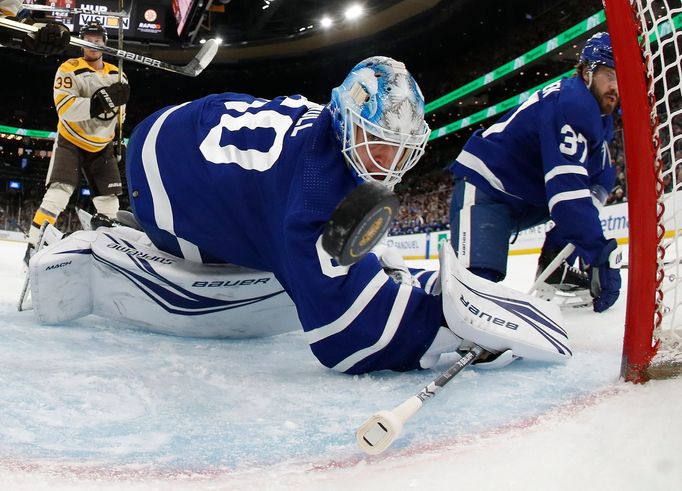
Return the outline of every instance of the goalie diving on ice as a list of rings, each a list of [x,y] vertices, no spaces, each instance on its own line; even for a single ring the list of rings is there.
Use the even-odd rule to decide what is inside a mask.
[[[404,371],[435,366],[441,354],[466,349],[468,343],[478,343],[491,353],[483,362],[522,358],[548,362],[563,361],[570,356],[566,340],[535,334],[527,310],[494,303],[493,298],[518,298],[497,285],[484,279],[463,280],[477,295],[465,294],[466,302],[440,289],[444,273],[409,268],[396,250],[380,245],[345,262],[340,248],[336,258],[323,246],[323,234],[339,205],[365,182],[391,190],[422,157],[430,131],[424,119],[424,100],[418,85],[403,63],[386,57],[371,57],[357,64],[339,86],[332,90],[330,103],[319,105],[297,95],[269,100],[236,93],[216,94],[175,106],[163,108],[139,124],[131,136],[127,154],[127,181],[132,210],[141,230],[120,225],[79,232],[36,253],[29,266],[33,307],[42,322],[60,322],[91,313],[155,331],[187,336],[250,337],[302,329],[313,354],[324,366],[349,375],[384,370]],[[380,238],[380,221],[371,222],[358,236],[360,246]],[[541,315],[560,327],[561,321],[551,305],[534,298]],[[357,209],[359,217],[375,208],[372,202]],[[452,308],[460,314],[453,322]]]

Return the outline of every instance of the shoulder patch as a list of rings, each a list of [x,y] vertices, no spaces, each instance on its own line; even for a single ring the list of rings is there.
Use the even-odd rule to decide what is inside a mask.
[[[68,72],[74,71],[76,68],[80,66],[80,59],[78,58],[73,58],[65,61],[60,65],[59,70],[59,71]]]

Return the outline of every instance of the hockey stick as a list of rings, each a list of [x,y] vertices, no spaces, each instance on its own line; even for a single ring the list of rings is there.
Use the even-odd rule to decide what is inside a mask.
[[[560,264],[574,252],[575,248],[573,244],[569,243],[558,254],[537,278],[528,293],[532,295],[545,280],[558,268]]]
[[[400,434],[404,425],[423,405],[429,399],[435,397],[436,393],[467,366],[478,359],[485,351],[482,347],[474,345],[465,355],[438,377],[414,395],[390,411],[380,411],[371,416],[367,421],[360,426],[356,432],[356,440],[359,448],[368,454],[375,455],[383,453]]]
[[[153,67],[171,72],[193,77],[198,76],[214,58],[218,49],[218,42],[213,39],[209,39],[202,47],[194,58],[187,64],[182,66],[174,65],[158,60],[126,51],[96,44],[71,36],[70,45],[85,48],[94,49],[118,58]],[[38,29],[38,27],[10,20],[6,18],[0,18],[0,27],[4,27],[16,31],[27,33],[35,33]]]
[[[123,155],[123,109],[122,107],[117,110],[117,121],[118,127],[117,131],[118,151],[117,159],[119,162]],[[119,18],[118,25],[118,33],[117,46],[118,50],[123,50],[123,23]],[[118,59],[118,82],[123,84],[123,59]],[[123,12],[123,0],[119,0],[119,10]]]
[[[49,13],[54,12],[66,14],[84,14],[113,17],[122,18],[127,18],[130,14],[124,10],[121,10],[117,12],[104,12],[85,7],[77,8],[65,8],[53,6],[26,4],[22,4],[22,9]]]

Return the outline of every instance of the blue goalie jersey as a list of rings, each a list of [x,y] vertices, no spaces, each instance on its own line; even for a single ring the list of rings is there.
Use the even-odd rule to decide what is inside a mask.
[[[142,122],[133,132],[128,150],[127,174],[131,205],[136,217],[156,246],[179,257],[198,262],[225,262],[274,273],[294,302],[314,355],[326,366],[346,373],[362,373],[381,369],[404,370],[419,368],[419,361],[435,337],[442,320],[441,298],[421,288],[398,284],[385,273],[373,253],[348,268],[337,265],[321,247],[321,232],[336,206],[358,184],[342,157],[340,145],[333,134],[330,110],[298,96],[264,100],[241,94],[223,93],[160,110]],[[418,276],[423,285],[435,279],[429,271]]]
[[[548,215],[556,224],[556,232],[563,240],[574,244],[579,255],[589,264],[593,264],[606,242],[604,237],[598,212],[592,201],[592,190],[610,191],[615,181],[615,170],[612,166],[608,147],[613,135],[613,117],[602,115],[598,103],[581,79],[574,77],[555,82],[530,96],[527,100],[484,131],[480,129],[471,137],[450,168],[456,176],[464,178],[496,199],[506,203],[520,213],[527,207],[547,207]]]

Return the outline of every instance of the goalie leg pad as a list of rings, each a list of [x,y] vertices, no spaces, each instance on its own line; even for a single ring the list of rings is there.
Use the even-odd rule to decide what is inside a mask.
[[[91,232],[77,232],[64,239],[56,242],[38,251],[31,260],[29,269],[31,293],[34,311],[40,322],[50,324],[63,322],[79,318],[92,312],[92,289],[90,272],[92,265],[91,248],[90,246],[95,234]]]
[[[514,356],[536,361],[553,362],[562,362],[568,360],[572,355],[566,331],[561,327],[562,319],[560,308],[537,298],[478,277],[462,267],[451,247],[444,246],[441,250],[440,263],[444,315],[450,329],[458,336],[481,346],[487,350],[496,353],[511,350]]]
[[[218,338],[239,338],[268,336],[301,329],[294,304],[272,273],[253,270],[227,264],[205,265],[183,260],[154,248],[144,233],[127,227],[120,226],[114,228],[75,232],[62,241],[39,252],[31,262],[31,282],[36,314],[42,323],[56,323],[74,319],[91,313],[147,331],[182,336]]]

